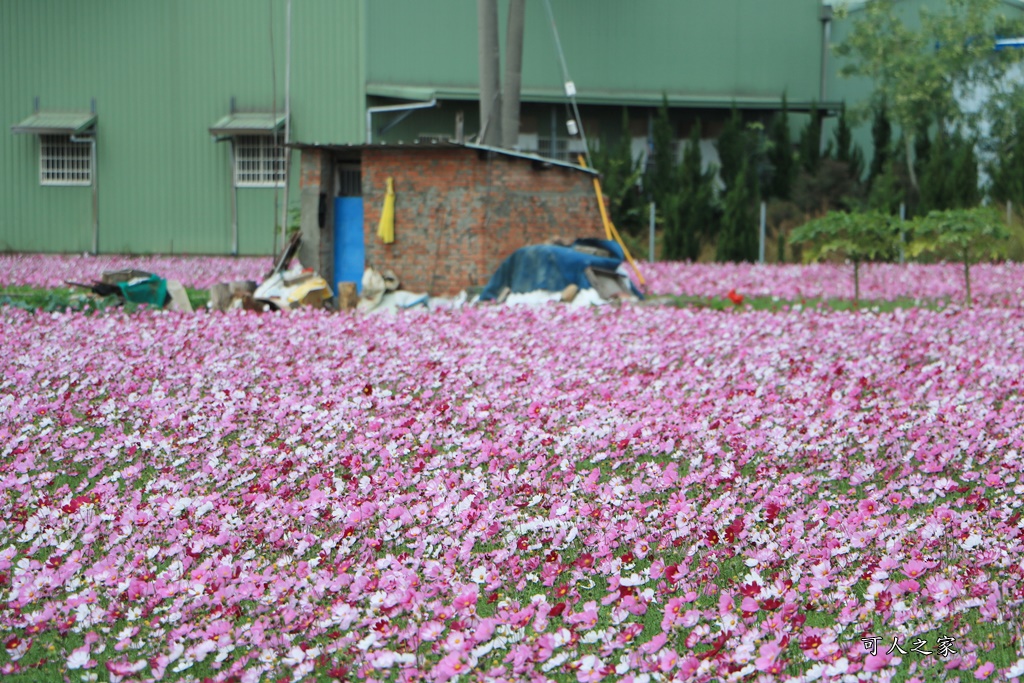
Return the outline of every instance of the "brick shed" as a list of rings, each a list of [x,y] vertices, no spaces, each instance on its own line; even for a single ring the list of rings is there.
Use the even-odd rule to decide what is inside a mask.
[[[467,144],[442,143],[425,145],[294,145],[301,150],[301,195],[303,243],[299,256],[304,266],[317,269],[332,283],[354,279],[364,265],[395,271],[405,290],[449,296],[471,286],[484,286],[500,263],[518,248],[555,238],[604,237],[594,187],[592,170],[527,154]],[[395,191],[395,242],[386,245],[376,236],[389,176],[393,179]]]

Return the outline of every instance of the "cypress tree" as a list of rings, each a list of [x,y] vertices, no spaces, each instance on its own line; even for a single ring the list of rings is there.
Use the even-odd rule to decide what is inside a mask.
[[[755,261],[757,253],[757,242],[755,220],[753,208],[756,201],[756,193],[751,191],[757,181],[753,177],[753,171],[748,160],[744,157],[735,183],[726,193],[724,200],[724,214],[718,242],[716,246],[716,260],[722,262]]]
[[[872,128],[873,156],[867,181],[869,190],[873,187],[876,178],[884,172],[891,154],[891,125],[888,118],[886,102],[882,100],[874,109],[874,118]]]
[[[677,218],[680,224],[678,230],[678,249],[677,258],[695,260],[699,257],[701,235],[708,235],[713,231],[714,211],[713,203],[714,197],[714,172],[702,172],[701,135],[701,127],[699,119],[693,126],[679,171],[680,187]]]
[[[941,210],[950,208],[951,168],[953,160],[947,136],[938,135],[933,145],[929,142],[925,148],[927,152],[922,161],[919,156],[916,160],[919,182],[920,198],[918,209],[918,214],[924,215],[933,210]],[[921,139],[920,134],[915,141],[915,150]]]
[[[885,163],[885,167],[875,178],[868,195],[868,205],[870,209],[894,215],[898,210],[899,204],[904,200],[905,194],[904,184],[899,172],[903,167],[893,158],[888,158]]]
[[[668,260],[678,260],[685,259],[684,250],[684,217],[682,213],[680,203],[681,195],[677,193],[662,197],[661,203],[657,205],[664,221],[664,230],[663,239],[664,257]]]
[[[980,202],[981,197],[979,188],[978,165],[974,140],[957,135],[955,139],[955,147],[953,157],[954,164],[951,176],[953,195],[951,208],[960,208],[964,209],[976,207]]]
[[[810,119],[802,131],[800,138],[800,155],[801,165],[804,171],[813,176],[817,172],[821,157],[821,118],[817,103],[813,103],[810,112]]]
[[[677,183],[676,172],[676,165],[673,153],[673,131],[669,116],[667,96],[663,96],[663,102],[659,108],[653,123],[652,139],[653,147],[653,166],[648,167],[645,179],[645,187],[650,193],[654,201],[661,207],[667,196],[675,192]]]
[[[794,156],[789,126],[788,106],[787,97],[783,93],[782,104],[782,111],[774,116],[772,127],[772,146],[769,157],[774,170],[770,187],[770,195],[788,201],[791,197],[794,167]]]
[[[734,103],[730,114],[716,143],[720,164],[719,176],[726,189],[730,190],[736,183],[741,171],[742,165],[746,159],[746,147],[745,136],[741,117]]]
[[[1002,202],[1010,201],[1019,207],[1024,206],[1024,107],[1016,111],[1012,127],[1002,132],[996,140],[996,151],[995,158],[989,169],[989,175],[991,179],[990,194],[992,199]]]
[[[929,123],[928,119],[924,118],[919,122],[914,134],[914,169],[920,179],[931,156],[932,143],[929,137]],[[920,192],[924,193],[923,186]]]
[[[921,191],[921,203],[919,213],[923,214],[933,210],[972,208],[980,202],[977,160],[974,150],[974,141],[958,134],[937,135],[935,142],[930,145],[929,154],[920,179]]]
[[[836,151],[835,156],[836,160],[844,163],[848,166],[849,175],[856,183],[860,183],[864,168],[863,155],[859,147],[853,142],[852,133],[846,114],[845,102],[840,111],[836,128],[834,132],[835,146]]]
[[[592,146],[591,153],[594,168],[601,173],[603,191],[608,200],[610,217],[614,225],[622,232],[637,234],[646,226],[646,221],[642,220],[643,208],[643,197],[637,186],[643,171],[640,159],[634,159],[630,137],[628,112],[625,106],[622,111],[622,132],[616,141],[602,139],[599,145]]]
[[[952,174],[958,191],[956,198],[958,209],[972,209],[981,203],[981,191],[978,187],[978,158],[974,151],[974,140],[970,138],[962,138],[959,142],[959,150],[956,156],[955,172]]]

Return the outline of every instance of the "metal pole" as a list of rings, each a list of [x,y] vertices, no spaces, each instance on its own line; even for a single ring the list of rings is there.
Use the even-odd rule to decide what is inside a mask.
[[[833,14],[833,9],[831,5],[822,5],[819,16],[822,26],[821,56],[820,71],[819,96],[819,102],[825,102],[827,91],[827,71],[829,47],[831,36],[831,25]]]
[[[497,147],[502,143],[501,120],[500,63],[498,31],[497,0],[478,0],[478,52],[480,88],[480,144]]]
[[[765,251],[766,229],[766,202],[762,201],[760,207],[759,238],[759,255],[758,259],[760,264],[765,264]]]
[[[525,0],[511,0],[509,8],[506,45],[504,89],[502,103],[502,146],[509,149],[518,149],[520,124],[520,100],[525,10]]]
[[[649,256],[648,261],[651,263],[655,262],[655,228],[656,206],[655,202],[650,202],[649,221]]]
[[[231,194],[231,215],[232,237],[232,256],[238,256],[239,248],[238,214],[237,205],[237,182],[235,176],[236,162],[235,143],[235,139],[233,136],[229,143],[230,149],[231,183],[232,187]]]
[[[906,206],[904,202],[901,202],[899,212],[901,226],[900,231],[900,237],[901,241],[899,255],[899,264],[905,264],[905,248],[904,250],[905,237],[902,224],[905,220],[906,212]]]
[[[550,111],[550,158],[555,159],[557,158],[557,151],[558,147],[557,142],[558,132],[556,108],[552,104]]]
[[[94,134],[91,140],[92,172],[92,192],[93,214],[93,251],[94,255],[99,255],[99,237],[98,178],[96,138]]]
[[[284,152],[285,156],[284,163],[284,197],[281,221],[281,250],[287,242],[290,166],[291,150],[286,146],[290,141],[290,83],[291,61],[291,29],[292,1],[288,0],[286,7],[286,54],[285,77],[285,97]]]

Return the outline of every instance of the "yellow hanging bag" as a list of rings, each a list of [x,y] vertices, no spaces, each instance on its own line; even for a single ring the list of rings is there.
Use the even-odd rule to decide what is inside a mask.
[[[393,185],[393,178],[388,177],[386,181],[387,185],[384,204],[377,233],[384,244],[389,244],[394,242],[394,227],[395,195]]]

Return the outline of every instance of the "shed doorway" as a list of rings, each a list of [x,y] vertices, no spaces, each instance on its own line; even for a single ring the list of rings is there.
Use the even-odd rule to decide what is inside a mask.
[[[334,255],[335,291],[339,291],[339,282],[355,282],[357,290],[361,295],[362,278],[365,266],[364,217],[360,167],[359,163],[341,163],[336,167],[334,209]]]

